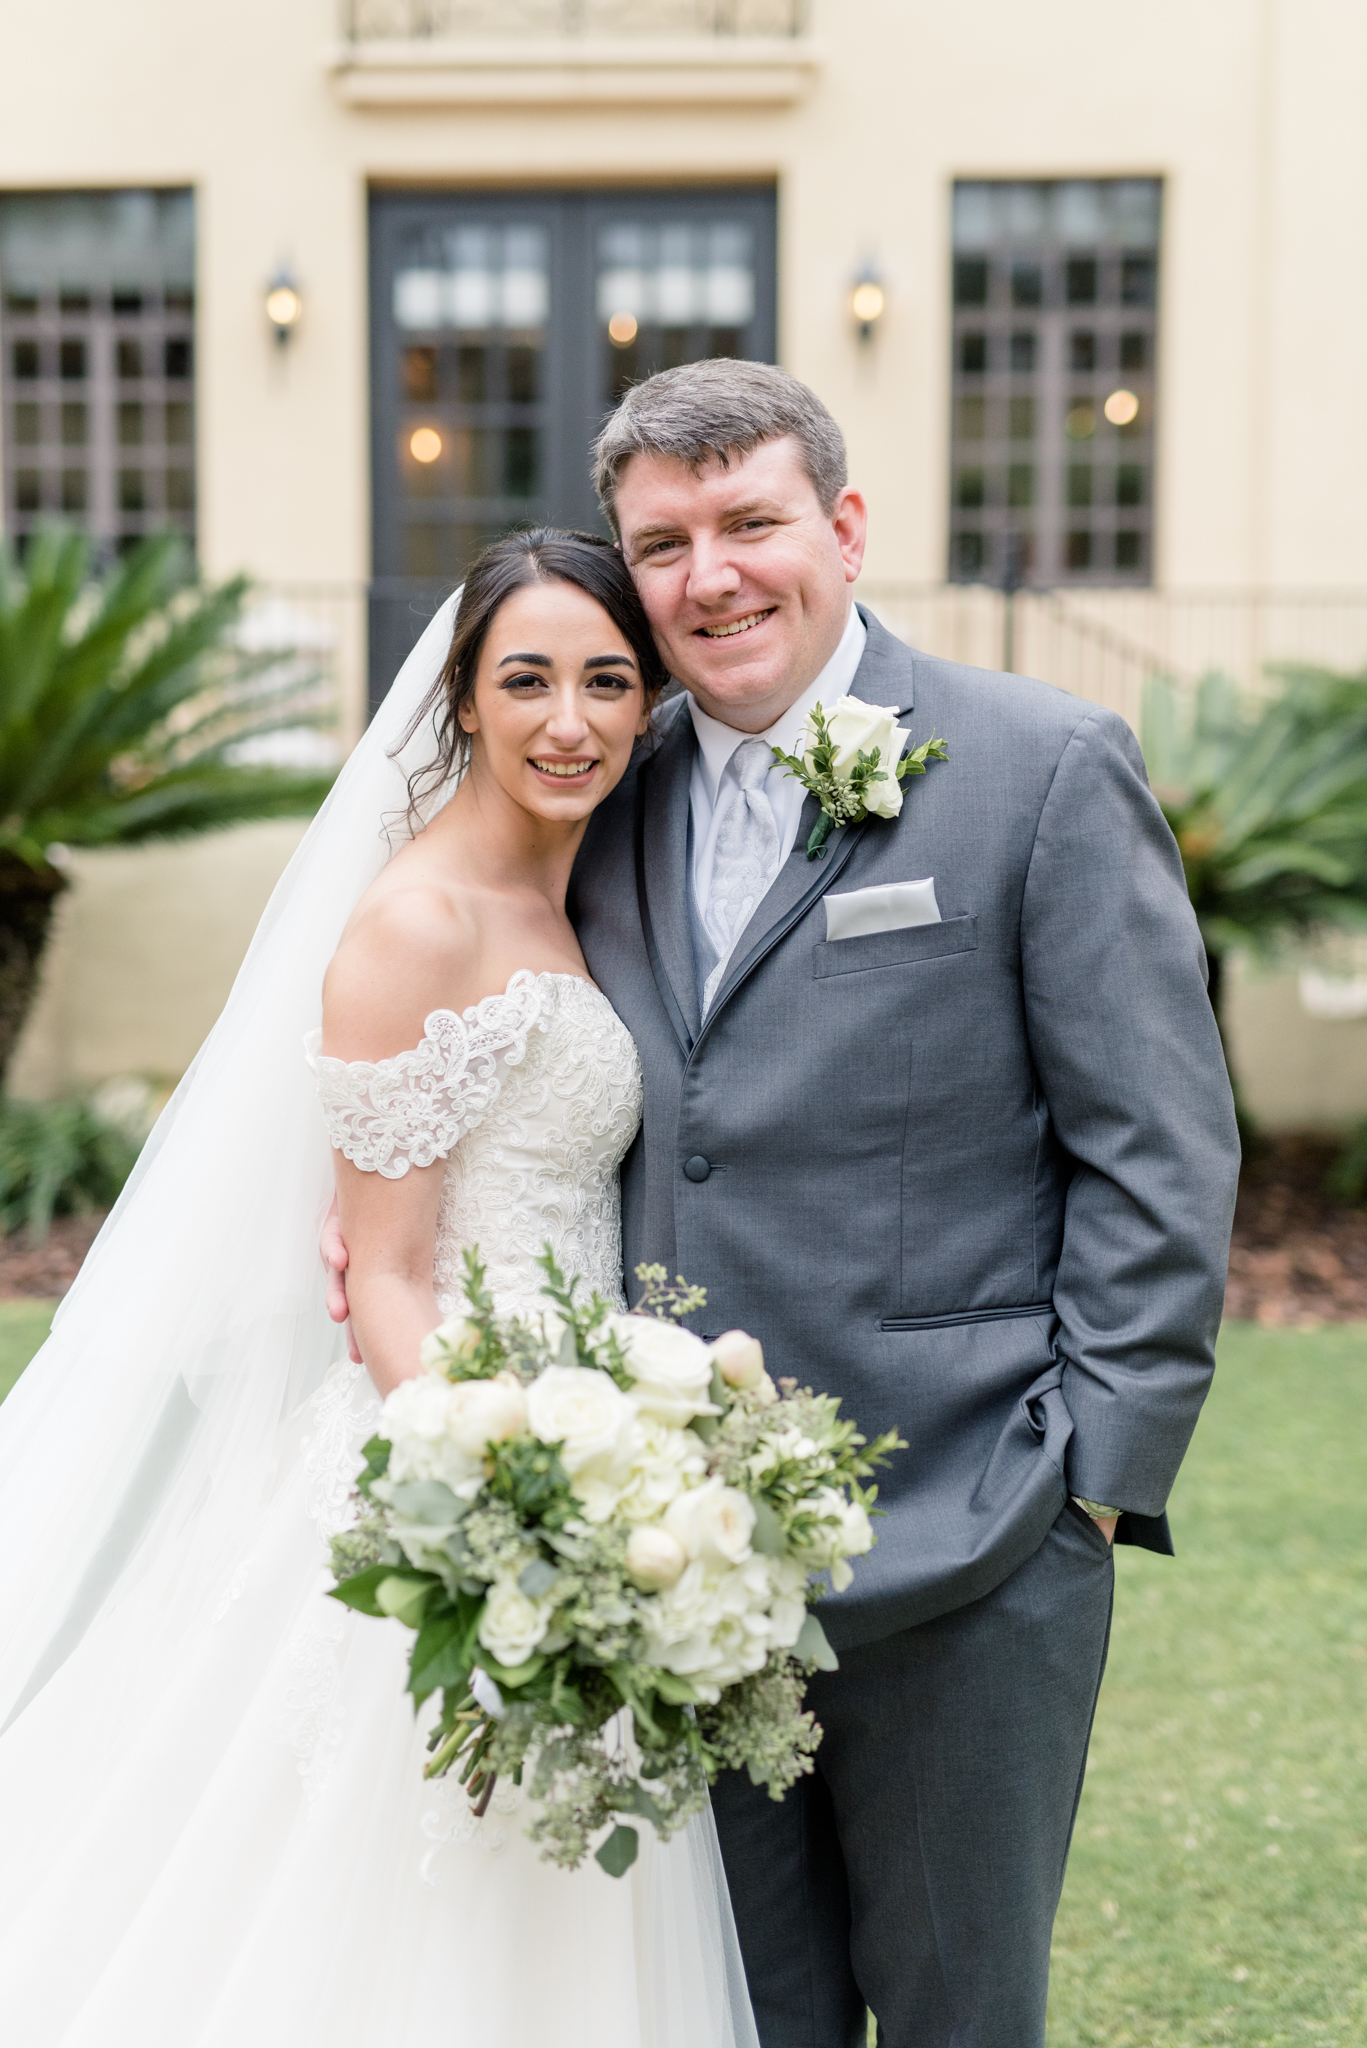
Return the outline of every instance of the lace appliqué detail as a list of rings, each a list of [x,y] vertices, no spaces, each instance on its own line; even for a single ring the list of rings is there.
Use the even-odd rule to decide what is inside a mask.
[[[517,1811],[524,1800],[521,1790],[512,1784],[500,1782],[495,1789],[487,1814],[482,1819],[474,1816],[466,1789],[452,1776],[437,1780],[434,1788],[438,1802],[421,1815],[420,1830],[432,1844],[420,1860],[419,1873],[424,1884],[435,1889],[442,1880],[436,1863],[446,1847],[475,1845],[489,1853],[500,1851],[507,1842],[507,1831],[496,1823],[495,1816],[505,1817]]]
[[[435,1251],[434,1284],[439,1306],[447,1317],[463,1310],[463,1248],[477,1243],[499,1311],[543,1304],[536,1258],[547,1242],[565,1273],[577,1274],[607,1299],[622,1303],[622,1257],[618,1168],[640,1124],[642,1097],[640,1066],[633,1039],[599,989],[574,977],[555,977],[551,1011],[516,1073],[509,1075],[497,1100],[449,1159],[442,1187]]]
[[[365,1367],[348,1360],[332,1368],[310,1404],[312,1429],[300,1442],[305,1485],[305,1507],[324,1544],[354,1523],[353,1483],[361,1461],[358,1453],[367,1433],[379,1420],[379,1402]]]
[[[497,1098],[503,1079],[499,1063],[511,1068],[523,1061],[530,1032],[545,1028],[554,1001],[550,984],[561,978],[521,970],[513,975],[504,994],[489,996],[461,1014],[437,1009],[425,1019],[423,1040],[416,1047],[379,1062],[346,1062],[320,1054],[321,1033],[312,1031],[305,1040],[306,1057],[315,1077],[331,1143],[361,1169],[394,1179],[448,1156],[463,1135],[478,1123]]]

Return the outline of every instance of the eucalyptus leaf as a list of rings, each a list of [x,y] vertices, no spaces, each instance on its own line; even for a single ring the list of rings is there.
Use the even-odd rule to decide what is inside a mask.
[[[639,1850],[639,1839],[636,1829],[626,1825],[617,1825],[595,1853],[596,1860],[609,1876],[622,1877],[636,1860]]]
[[[437,1582],[431,1577],[414,1578],[392,1575],[380,1582],[375,1591],[375,1600],[380,1612],[399,1620],[408,1627],[415,1628],[419,1626],[423,1612]]]
[[[773,1507],[761,1497],[750,1496],[755,1513],[755,1524],[751,1539],[753,1548],[764,1556],[782,1556],[787,1548],[781,1523]]]
[[[386,1481],[385,1503],[406,1520],[433,1526],[448,1527],[463,1517],[468,1508],[445,1483],[437,1480],[421,1480],[397,1483]]]
[[[558,1574],[556,1568],[545,1559],[537,1558],[527,1565],[518,1577],[519,1589],[531,1600],[540,1599],[556,1581]]]
[[[814,1663],[820,1670],[831,1671],[838,1669],[838,1660],[828,1641],[823,1628],[815,1613],[808,1612],[793,1649],[793,1656],[801,1661]]]

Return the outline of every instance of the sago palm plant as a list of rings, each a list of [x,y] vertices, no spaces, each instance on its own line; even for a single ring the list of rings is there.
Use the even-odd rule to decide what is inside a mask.
[[[1223,1032],[1227,957],[1238,948],[1268,957],[1289,941],[1311,939],[1333,928],[1367,928],[1367,676],[1346,676],[1315,668],[1285,666],[1271,672],[1282,685],[1272,697],[1251,699],[1221,675],[1206,676],[1191,697],[1158,680],[1146,689],[1142,738],[1150,779],[1181,849],[1188,887],[1210,960],[1210,996]]]
[[[182,545],[171,536],[146,541],[102,579],[92,579],[89,546],[83,536],[53,532],[34,537],[21,567],[0,548],[0,1085],[32,1001],[56,899],[66,887],[65,849],[124,845],[194,834],[240,822],[312,812],[327,791],[332,776],[250,764],[237,756],[245,741],[318,721],[316,702],[282,654],[246,654],[232,638],[248,588],[242,577],[213,589],[191,582]]]

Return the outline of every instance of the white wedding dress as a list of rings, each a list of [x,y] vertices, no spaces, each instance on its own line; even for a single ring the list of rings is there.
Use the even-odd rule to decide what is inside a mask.
[[[85,1634],[0,1740],[0,2034],[18,2048],[562,2048],[754,2048],[755,2039],[710,1814],[663,1848],[643,1828],[640,1860],[624,1880],[611,1880],[591,1862],[572,1875],[544,1862],[524,1835],[519,1792],[501,1787],[481,1822],[454,1781],[424,1782],[425,1736],[436,1702],[416,1722],[404,1688],[408,1634],[396,1623],[360,1617],[328,1598],[327,1536],[346,1523],[359,1446],[375,1428],[379,1404],[364,1368],[339,1362],[284,1427],[250,1541],[223,1563],[212,1599],[181,1599],[169,1543]],[[460,1247],[478,1242],[500,1310],[540,1301],[534,1255],[548,1240],[564,1268],[620,1299],[621,1255],[617,1167],[640,1122],[641,1078],[634,1043],[600,992],[576,976],[524,973],[464,1015],[436,1011],[419,1046],[385,1062],[344,1064],[308,1051],[331,1138],[361,1167],[392,1177],[445,1156],[434,1278],[444,1314],[462,1306]]]

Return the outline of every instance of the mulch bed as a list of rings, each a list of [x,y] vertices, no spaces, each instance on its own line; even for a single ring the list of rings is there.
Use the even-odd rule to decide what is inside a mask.
[[[69,1288],[104,1219],[104,1212],[82,1216],[55,1218],[46,1241],[32,1246],[24,1230],[0,1239],[0,1300],[26,1298],[53,1300],[63,1295]]]
[[[1346,1206],[1327,1197],[1323,1183],[1338,1151],[1331,1139],[1289,1134],[1258,1144],[1245,1164],[1238,1201],[1225,1306],[1225,1316],[1275,1327],[1312,1327],[1322,1322],[1367,1321],[1367,1209]]]
[[[1262,1142],[1245,1165],[1238,1202],[1225,1309],[1226,1316],[1274,1326],[1311,1327],[1320,1322],[1367,1321],[1367,1211],[1333,1202],[1323,1191],[1324,1178],[1336,1154],[1332,1141],[1295,1135]],[[31,1247],[23,1233],[0,1241],[0,1298],[59,1298],[70,1286],[103,1218],[96,1216],[56,1218],[46,1243]]]

